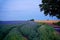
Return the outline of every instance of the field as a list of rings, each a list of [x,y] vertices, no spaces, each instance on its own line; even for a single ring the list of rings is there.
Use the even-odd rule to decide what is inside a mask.
[[[16,21],[12,22],[11,21],[9,22],[1,22],[0,27],[0,40],[60,40],[60,34],[58,34],[58,33],[53,27],[48,25],[48,24],[40,22],[26,21],[22,21],[16,22],[18,21],[14,22]]]
[[[50,24],[59,22],[60,20],[35,20],[35,22],[37,22],[48,23]]]

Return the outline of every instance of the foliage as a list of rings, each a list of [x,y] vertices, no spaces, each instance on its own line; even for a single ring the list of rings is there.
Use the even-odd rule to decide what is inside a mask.
[[[27,22],[21,25],[22,24],[14,25],[0,25],[1,26],[0,29],[0,40],[60,40],[59,36],[60,37],[59,35],[58,37],[58,35],[54,29],[50,26],[47,26],[49,25],[42,23],[29,22],[31,21]]]
[[[60,22],[55,23],[60,26]]]
[[[15,28],[11,30],[3,40],[28,40],[26,38],[22,36],[20,32],[16,30],[18,29]]]
[[[59,26],[60,26],[60,21],[56,23],[52,23]]]
[[[34,21],[34,19],[30,19],[30,21]]]
[[[50,26],[46,25],[42,25],[42,26],[38,28],[39,36],[40,36],[40,40],[60,40],[60,36],[59,38],[55,30]],[[56,33],[56,34],[55,35],[55,33]]]
[[[23,35],[24,36],[28,38],[30,40],[31,40],[39,34],[36,32],[37,26],[38,28],[37,24],[33,23],[28,23],[28,26],[27,24],[23,26],[19,29]]]
[[[1,40],[8,34],[10,30],[14,28],[15,27],[13,27],[9,25],[1,25],[0,32],[0,40]]]
[[[38,6],[42,9],[39,10],[44,11],[44,13],[47,17],[48,13],[50,16],[55,16],[60,19],[60,0],[42,0],[42,4],[41,4]]]

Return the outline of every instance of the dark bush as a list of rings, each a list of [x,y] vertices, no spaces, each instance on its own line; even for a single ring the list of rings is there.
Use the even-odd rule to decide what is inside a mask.
[[[60,21],[56,23],[52,23],[59,26],[60,26]]]
[[[30,21],[34,21],[34,19],[30,19]]]

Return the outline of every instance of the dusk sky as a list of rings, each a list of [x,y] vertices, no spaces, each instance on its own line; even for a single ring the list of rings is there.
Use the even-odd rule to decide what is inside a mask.
[[[53,17],[53,18],[49,16],[46,16],[42,13],[44,12],[41,12],[38,5],[41,3],[41,0],[0,0],[0,21],[5,21],[18,20],[28,20],[32,19],[39,20],[48,20],[46,19],[53,20],[59,20],[55,17]]]

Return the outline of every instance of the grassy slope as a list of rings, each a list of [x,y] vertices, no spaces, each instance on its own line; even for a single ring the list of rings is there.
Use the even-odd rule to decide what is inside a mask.
[[[35,23],[30,23],[30,22],[24,25],[20,25],[20,24],[19,25],[0,25],[0,26],[2,26],[2,27],[0,27],[0,40],[60,40],[60,36],[56,33],[56,31],[50,26],[44,23],[41,23],[41,22],[40,23],[37,23],[38,25],[36,26],[36,24]],[[29,31],[27,32],[27,31]],[[26,36],[28,36],[26,37]],[[12,29],[11,28],[12,28]],[[11,30],[10,29],[11,29]],[[9,32],[8,31],[9,31]],[[5,35],[5,36],[4,36]],[[27,38],[28,37],[28,38]]]
[[[40,32],[40,36],[41,40],[60,40],[60,34],[58,35],[54,28],[44,23],[40,22],[37,23],[42,26],[38,28],[38,32]]]

